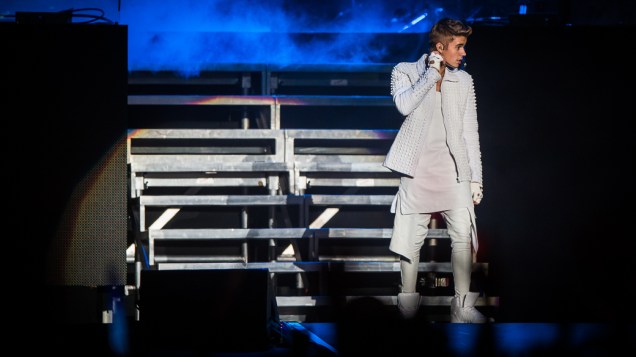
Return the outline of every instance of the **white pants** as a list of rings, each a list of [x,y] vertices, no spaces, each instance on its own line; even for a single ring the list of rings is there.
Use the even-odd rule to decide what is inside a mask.
[[[393,233],[391,240],[390,249],[400,255],[401,287],[401,292],[406,293],[416,292],[416,286],[420,256],[420,251],[428,232],[431,214],[401,214],[399,208],[395,214]],[[470,287],[473,257],[471,243],[473,231],[473,221],[471,217],[471,213],[468,208],[463,208],[440,212],[446,224],[451,241],[451,263],[456,297],[468,294]]]

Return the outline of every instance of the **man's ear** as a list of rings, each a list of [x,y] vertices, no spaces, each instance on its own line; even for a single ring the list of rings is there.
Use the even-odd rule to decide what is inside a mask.
[[[438,51],[442,51],[444,49],[444,45],[443,44],[438,42],[436,45],[437,52]]]

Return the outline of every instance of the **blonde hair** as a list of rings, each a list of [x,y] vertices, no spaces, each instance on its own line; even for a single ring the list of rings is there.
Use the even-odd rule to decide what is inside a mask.
[[[445,18],[438,21],[432,28],[429,34],[429,47],[430,51],[436,50],[436,43],[442,43],[446,47],[457,36],[469,37],[472,33],[472,27],[466,25],[460,21],[448,18]]]

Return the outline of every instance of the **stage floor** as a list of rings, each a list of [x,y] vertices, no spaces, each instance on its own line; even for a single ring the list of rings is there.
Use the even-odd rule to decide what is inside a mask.
[[[401,331],[401,327],[389,326],[382,327],[369,325],[365,326],[348,326],[357,329],[346,332],[338,330],[338,326],[333,323],[288,323],[289,327],[306,333],[310,341],[310,355],[356,355],[360,354],[392,355],[399,352],[407,352],[411,349],[432,355],[455,356],[532,356],[554,352],[574,356],[603,356],[635,351],[636,325],[613,325],[601,323],[574,323],[570,324],[550,323],[493,323],[481,325],[477,324],[426,323],[424,325],[413,322],[401,326],[411,331],[404,331],[402,339],[396,332]],[[346,335],[349,340],[339,340]]]
[[[245,344],[236,348],[218,347],[214,344],[200,341],[201,336],[206,336],[204,327],[199,327],[203,333],[193,344],[171,341],[167,338],[149,335],[134,325],[124,326],[109,325],[71,326],[49,330],[39,341],[21,345],[23,350],[35,349],[39,346],[46,346],[47,350],[62,353],[66,356],[147,356],[151,357],[192,356],[214,356],[235,357],[268,356],[392,356],[416,352],[433,356],[535,356],[539,355],[596,356],[633,355],[636,350],[636,324],[581,323],[503,323],[469,324],[433,323],[424,320],[394,321],[370,318],[350,319],[334,322],[303,323],[297,322],[280,322],[280,327],[268,344],[255,347],[250,343],[254,338],[240,329],[231,331]],[[175,326],[174,331],[182,331],[183,326]],[[33,328],[32,333],[45,332]]]

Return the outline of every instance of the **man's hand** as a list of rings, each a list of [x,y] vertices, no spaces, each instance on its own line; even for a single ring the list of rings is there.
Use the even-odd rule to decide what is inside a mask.
[[[441,71],[441,67],[443,63],[443,59],[441,55],[437,52],[433,51],[430,55],[428,59],[428,62],[429,68],[435,68],[439,73]]]
[[[416,66],[417,70],[420,75],[423,75],[425,72],[428,66],[427,64],[428,62],[428,55],[429,54],[425,53],[418,59]]]
[[[471,187],[472,199],[474,204],[477,205],[480,203],[483,198],[483,188],[481,184],[476,182],[471,182]]]

